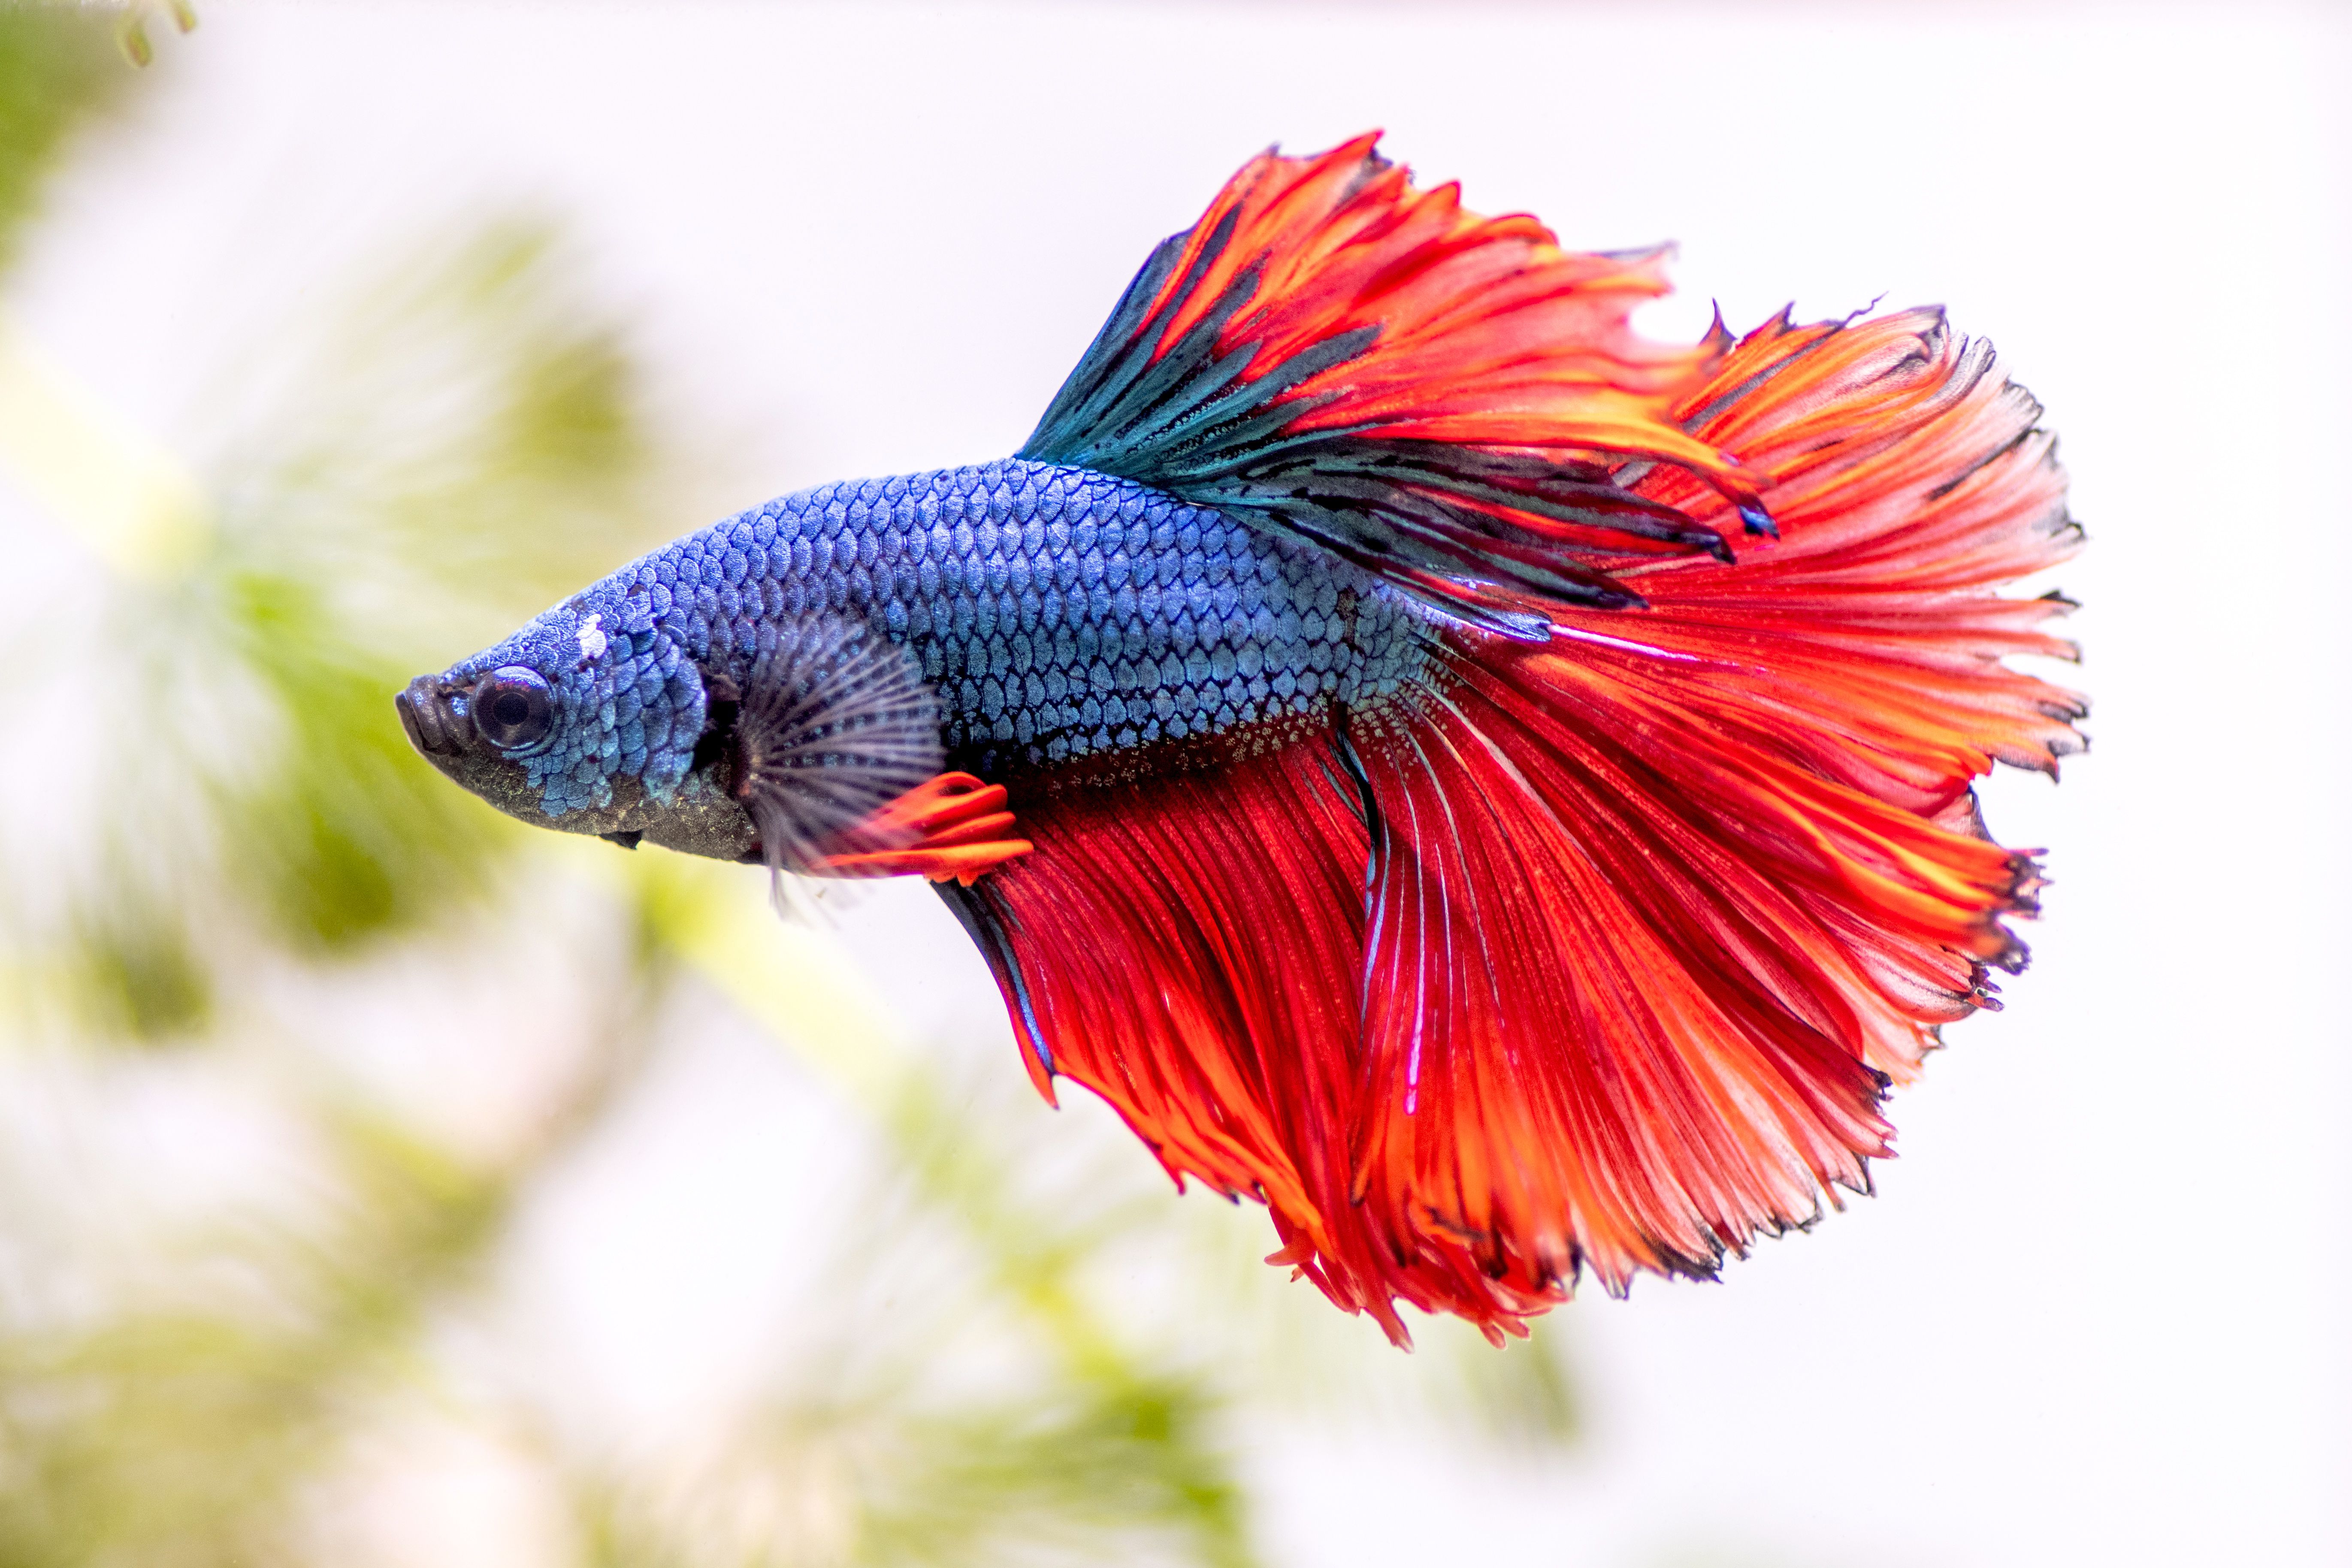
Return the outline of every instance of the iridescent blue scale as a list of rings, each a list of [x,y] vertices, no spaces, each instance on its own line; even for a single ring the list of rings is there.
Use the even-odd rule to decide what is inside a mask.
[[[986,777],[1199,740],[1307,715],[1337,703],[1358,709],[1391,694],[1426,662],[1428,611],[1328,553],[1131,481],[1082,469],[1011,459],[908,476],[829,484],[772,500],[653,552],[538,619],[470,665],[543,664],[551,652],[582,647],[575,679],[560,683],[565,720],[547,752],[522,760],[551,814],[608,803],[613,774],[640,777],[657,801],[679,786],[704,716],[701,671],[743,679],[756,655],[761,626],[818,616],[866,623],[914,652],[940,699],[950,760]]]

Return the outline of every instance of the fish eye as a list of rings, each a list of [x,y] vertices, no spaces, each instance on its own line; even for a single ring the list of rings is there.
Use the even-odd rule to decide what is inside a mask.
[[[537,672],[523,667],[504,667],[490,673],[477,683],[470,696],[469,713],[476,730],[488,743],[501,752],[511,752],[528,748],[545,738],[552,727],[552,701],[547,683]]]

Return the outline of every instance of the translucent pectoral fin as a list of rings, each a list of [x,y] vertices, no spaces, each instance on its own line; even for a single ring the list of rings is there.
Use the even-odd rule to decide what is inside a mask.
[[[936,773],[941,760],[937,701],[906,651],[850,626],[814,619],[764,629],[760,656],[746,680],[734,731],[734,791],[759,833],[762,858],[774,872],[810,870],[824,853],[890,810]]]
[[[920,875],[933,881],[953,880],[964,886],[1004,862],[1030,852],[1034,845],[1013,834],[1014,822],[1004,786],[987,784],[971,773],[940,773],[892,801],[839,837],[840,851],[815,858],[809,869],[815,874],[851,878]]]

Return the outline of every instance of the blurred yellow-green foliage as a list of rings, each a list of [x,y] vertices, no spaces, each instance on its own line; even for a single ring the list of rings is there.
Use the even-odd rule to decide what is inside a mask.
[[[0,7],[0,258],[13,257],[16,237],[30,214],[43,176],[56,161],[62,142],[82,120],[98,110],[129,85],[109,43],[110,18],[97,10]]]
[[[439,780],[404,744],[388,693],[687,522],[681,455],[650,419],[625,329],[589,294],[553,221],[505,218],[426,236],[252,347],[201,466],[145,444],[1,328],[0,458],[28,502],[7,514],[0,551],[37,581],[0,652],[0,741],[18,802],[0,854],[0,1568],[380,1562],[361,1540],[388,1433],[468,1433],[541,1498],[547,1562],[642,1565],[1255,1561],[1240,1433],[1253,1412],[1315,1421],[1454,1423],[1468,1441],[1538,1453],[1573,1439],[1574,1402],[1548,1340],[1497,1356],[1444,1323],[1410,1362],[1254,1260],[1264,1225],[1198,1197],[1180,1204],[1129,1142],[1079,1136],[1046,1158],[1011,1048],[965,1060],[941,1041],[899,1038],[824,931],[779,925],[755,874],[522,833]],[[786,1051],[847,1139],[849,1223],[812,1242],[821,1304],[772,1324],[773,1351],[698,1430],[618,1443],[498,1366],[533,1335],[513,1253],[518,1214],[627,1106],[666,1052],[720,1026]],[[119,16],[79,8],[0,7],[0,257],[17,253],[79,131],[138,98]],[[480,1094],[462,1075],[404,1096],[359,1066],[352,1041],[388,1032],[416,1049],[457,1039],[463,1063],[541,1062],[506,1114],[467,1118]],[[193,1146],[226,1175],[182,1183],[171,1152]],[[790,1222],[734,1238],[742,1248],[803,1247]],[[760,1200],[787,1217],[821,1200],[782,1189]]]

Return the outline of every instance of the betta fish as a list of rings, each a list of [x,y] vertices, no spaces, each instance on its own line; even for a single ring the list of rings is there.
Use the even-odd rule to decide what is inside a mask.
[[[1933,309],[1709,333],[1687,348],[1637,336],[1629,314],[1666,289],[1664,250],[1578,254],[1531,216],[1480,217],[1379,154],[1370,134],[1312,158],[1261,154],[1149,258],[1021,450],[1003,461],[807,489],[656,550],[397,699],[410,741],[455,782],[529,823],[803,874],[929,878],[992,969],[1028,1072],[1049,1102],[1066,1078],[1107,1099],[1173,1176],[1267,1207],[1285,1265],[1403,1342],[1399,1303],[1517,1333],[1589,1272],[1614,1294],[1643,1272],[1706,1277],[1759,1237],[1808,1224],[1892,1150],[1883,1099],[2026,957],[2004,919],[2035,912],[2037,862],[1989,836],[1970,785],[1996,762],[2048,773],[2080,745],[2081,699],[2004,662],[2074,652],[2046,627],[2071,602],[1998,591],[2068,556],[2081,541],[2039,405]]]

